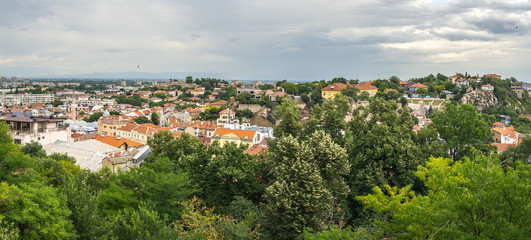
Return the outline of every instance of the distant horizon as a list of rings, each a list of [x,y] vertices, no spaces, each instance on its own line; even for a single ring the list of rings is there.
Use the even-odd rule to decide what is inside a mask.
[[[404,81],[408,81],[414,78],[420,78],[428,76],[428,75],[405,78],[396,75],[392,75],[386,78],[372,78],[365,79],[351,78],[343,76],[338,76],[327,79],[280,79],[236,78],[224,78],[215,74],[205,73],[195,73],[167,72],[150,73],[144,72],[139,73],[137,72],[112,72],[108,73],[96,72],[95,73],[81,74],[58,75],[42,76],[15,76],[21,79],[25,78],[37,80],[80,80],[78,81],[87,80],[105,80],[109,81],[124,80],[134,81],[132,80],[151,81],[155,81],[175,79],[183,80],[188,76],[192,76],[194,79],[199,78],[216,78],[221,80],[232,81],[238,80],[241,81],[269,81],[267,82],[281,81],[285,80],[289,82],[309,82],[325,80],[325,81],[329,81],[337,77],[342,77],[349,80],[370,81],[378,79],[387,79],[392,76],[396,76]],[[530,80],[519,79],[517,76],[502,76],[502,79],[513,77],[522,82],[531,82]],[[468,74],[475,77],[478,74],[481,76],[492,73],[477,73],[473,74],[469,73]],[[457,73],[448,74],[440,73],[448,77],[449,77]],[[435,75],[438,73],[430,73]],[[137,74],[140,76],[132,76]],[[466,74],[464,72],[460,74]],[[1,72],[0,76],[2,76]]]
[[[322,0],[216,1],[151,0],[83,1],[50,0],[46,1],[3,1],[2,6],[2,20],[0,24],[0,75],[39,77],[51,76],[56,77],[85,75],[97,72],[106,74],[119,73],[133,73],[141,75],[96,75],[89,78],[158,79],[179,78],[187,75],[162,75],[169,72],[198,73],[191,76],[214,77],[224,79],[286,79],[291,82],[325,80],[340,76],[363,81],[388,78],[395,75],[405,80],[439,72],[446,75],[459,72],[500,74],[504,77],[513,76],[522,81],[531,82],[531,40],[531,4],[525,0],[493,0],[476,2],[467,0],[415,0],[393,1],[389,0],[367,1]]]

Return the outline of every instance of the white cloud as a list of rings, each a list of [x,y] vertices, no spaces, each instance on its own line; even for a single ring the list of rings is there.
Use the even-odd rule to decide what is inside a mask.
[[[531,79],[531,70],[520,70],[522,62],[531,61],[531,55],[520,54],[530,50],[531,6],[530,1],[406,0],[378,0],[362,1],[340,0],[282,0],[260,1],[234,0],[223,1],[119,0],[94,0],[80,1],[52,0],[44,2],[21,0],[3,3],[3,19],[0,23],[0,73],[12,75],[26,75],[30,73],[77,73],[130,71],[140,64],[143,71],[160,72],[215,72],[227,77],[260,78],[320,79],[343,74],[362,77],[380,76],[382,69],[396,70],[415,69],[415,64],[423,63],[423,69],[433,69],[445,73],[457,71],[452,63],[459,62],[461,66],[473,66],[480,71],[498,68],[496,57],[501,57],[507,68]]]

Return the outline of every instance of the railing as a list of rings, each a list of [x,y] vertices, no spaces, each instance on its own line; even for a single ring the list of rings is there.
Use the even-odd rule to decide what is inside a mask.
[[[31,131],[31,130],[26,128],[20,129],[12,129],[12,131],[14,134],[15,135],[24,135],[29,134],[33,136],[37,136],[40,133],[57,132],[64,131],[68,128],[64,127],[57,127],[53,128],[38,128],[37,130]]]

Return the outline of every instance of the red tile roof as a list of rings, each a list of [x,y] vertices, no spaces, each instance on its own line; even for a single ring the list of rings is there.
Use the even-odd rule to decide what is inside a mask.
[[[252,140],[254,137],[256,133],[256,131],[245,130],[241,130],[227,129],[218,128],[214,133],[212,136],[213,137],[223,137],[224,135],[231,134],[231,133],[237,135],[240,139],[244,139],[247,138],[248,140]]]
[[[497,152],[502,152],[506,150],[511,146],[513,147],[517,146],[515,144],[501,143],[493,143],[490,145],[496,146],[497,148]]]
[[[135,147],[139,146],[143,146],[144,144],[138,142],[123,138],[118,138],[111,136],[105,136],[97,135],[94,139],[99,141],[118,148],[124,144],[126,144],[129,146]]]
[[[349,87],[345,84],[341,83],[336,83],[332,84],[320,90],[323,91],[341,91],[341,90],[346,88]]]
[[[409,87],[412,88],[429,88],[427,86],[419,83],[417,83],[415,84]]]
[[[355,86],[357,89],[362,90],[378,90],[378,88],[369,84],[363,83],[361,84],[359,84]]]

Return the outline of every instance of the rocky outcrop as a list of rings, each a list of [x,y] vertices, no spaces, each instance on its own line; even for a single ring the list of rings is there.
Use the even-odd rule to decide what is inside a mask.
[[[461,102],[464,104],[469,104],[473,106],[474,106],[477,111],[481,111],[487,107],[490,106],[494,106],[498,105],[498,100],[494,94],[493,91],[481,90],[472,90],[463,95],[462,99],[461,97]]]

